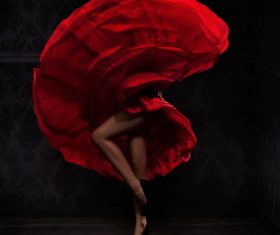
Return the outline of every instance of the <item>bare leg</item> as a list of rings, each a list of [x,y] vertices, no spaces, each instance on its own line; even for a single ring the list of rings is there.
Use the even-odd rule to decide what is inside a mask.
[[[127,134],[133,165],[133,169],[136,175],[139,179],[147,179],[146,174],[147,156],[146,151],[147,149],[146,142],[143,135],[142,130],[138,130],[131,133]]]
[[[147,157],[146,150],[146,143],[141,131],[136,131],[132,133],[127,135],[130,148],[131,155],[133,162],[133,169],[136,175],[139,179],[147,179],[146,174]],[[146,218],[146,216],[142,216],[141,213],[141,205],[135,196],[133,194],[133,199],[135,211],[135,222],[136,222],[134,234],[135,235],[139,234],[139,232],[142,232],[147,223]]]
[[[114,137],[121,134],[127,134],[135,130],[141,126],[145,120],[145,115],[142,116],[134,117],[122,110],[109,118],[97,128],[93,131],[92,136],[93,140],[100,148],[112,163],[115,167],[123,176],[128,184],[134,192],[142,204],[146,204],[146,198],[142,188],[139,181],[126,159],[121,150],[110,138]]]

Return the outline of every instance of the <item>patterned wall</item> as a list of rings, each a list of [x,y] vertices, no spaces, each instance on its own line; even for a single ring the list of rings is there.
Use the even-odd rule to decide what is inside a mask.
[[[231,27],[231,47],[213,70],[190,77],[180,84],[175,84],[164,93],[165,98],[189,117],[198,138],[198,147],[193,153],[193,158],[187,165],[181,166],[165,178],[156,180],[155,194],[160,197],[156,206],[158,214],[167,215],[244,215],[257,213],[257,203],[270,202],[270,195],[264,195],[267,186],[257,180],[264,180],[277,175],[277,171],[268,175],[267,169],[274,161],[276,154],[268,157],[270,161],[260,165],[260,152],[256,150],[256,144],[261,134],[258,128],[259,122],[259,98],[266,99],[265,95],[260,96],[258,80],[265,79],[259,75],[259,66],[262,61],[260,46],[262,42],[266,6],[258,6],[256,2],[253,9],[247,1],[211,1],[203,1],[225,19]],[[87,1],[75,0],[0,0],[0,97],[1,127],[0,144],[1,148],[0,167],[0,215],[56,215],[103,215],[132,213],[131,208],[126,202],[131,199],[128,189],[123,185],[102,177],[95,173],[66,162],[62,158],[61,154],[51,149],[46,139],[39,130],[33,111],[31,96],[32,70],[37,64],[40,51],[56,25],[74,9]],[[277,218],[269,216],[273,210],[271,204],[271,210],[266,210],[268,217],[275,223]],[[263,197],[257,202],[255,195],[259,191],[263,192]],[[163,210],[163,205],[170,205],[169,209]],[[266,136],[271,136],[271,132],[267,129]],[[121,213],[117,208],[125,208]],[[261,167],[262,174],[256,170]],[[280,202],[275,200],[273,206]]]
[[[280,108],[280,67],[279,58],[280,48],[279,44],[280,36],[275,30],[277,29],[279,20],[279,15],[278,11],[280,4],[278,1],[271,1],[267,4],[268,6],[263,23],[264,27],[264,32],[260,41],[260,45],[261,57],[257,68],[258,88],[258,107],[257,114],[259,121],[258,129],[259,135],[257,147],[257,156],[258,166],[257,170],[258,174],[258,190],[257,195],[260,212],[266,221],[273,227],[277,229],[276,234],[280,234]]]

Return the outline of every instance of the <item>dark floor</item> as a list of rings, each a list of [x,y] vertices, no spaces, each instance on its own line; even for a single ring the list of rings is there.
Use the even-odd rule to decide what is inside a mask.
[[[66,235],[132,235],[134,227],[133,228],[134,223],[131,219],[113,218],[108,219],[85,218],[75,217],[77,218],[38,218],[26,219],[4,218],[0,218],[0,234],[7,235]],[[155,221],[151,221],[151,235],[179,235],[183,234],[192,235],[266,235],[273,234],[259,221],[255,218],[215,218],[197,219],[167,218],[166,218]]]

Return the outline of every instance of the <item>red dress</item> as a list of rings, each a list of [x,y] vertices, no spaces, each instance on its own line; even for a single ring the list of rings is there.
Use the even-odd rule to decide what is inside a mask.
[[[157,119],[147,123],[145,136],[147,143],[147,154],[148,162],[146,176],[150,180],[159,175],[164,176],[170,172],[179,165],[188,162],[191,156],[191,151],[196,147],[197,139],[192,129],[189,119],[163,98],[159,95],[151,96],[144,93],[145,88],[151,88],[157,91],[167,89],[170,84],[183,79],[195,73],[201,72],[211,68],[217,61],[219,57],[228,47],[228,36],[229,30],[227,24],[207,7],[195,0],[91,0],[76,10],[59,24],[46,44],[40,58],[40,66],[34,69],[33,87],[32,94],[35,113],[40,127],[43,133],[47,138],[51,147],[61,152],[65,160],[89,169],[94,170],[102,175],[124,181],[123,177],[114,167],[92,140],[91,135],[92,131],[108,118],[121,109],[125,110],[130,113],[151,112],[158,112]],[[119,136],[114,140],[124,153],[129,163],[132,164],[126,136]]]

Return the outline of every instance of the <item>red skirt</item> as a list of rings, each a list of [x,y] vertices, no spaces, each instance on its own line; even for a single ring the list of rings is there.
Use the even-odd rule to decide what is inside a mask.
[[[146,129],[145,138],[147,142],[147,167],[146,176],[150,180],[159,175],[164,176],[181,164],[188,162],[191,156],[191,151],[195,148],[197,140],[188,118],[160,96],[149,96],[141,92],[148,87],[157,91],[167,89],[169,85],[176,81],[180,81],[190,75],[210,69],[217,62],[218,58],[228,47],[228,36],[229,30],[227,24],[208,8],[195,0],[93,0],[78,8],[58,25],[46,44],[40,58],[40,66],[34,69],[34,73],[32,94],[35,113],[41,130],[48,140],[51,147],[61,152],[65,160],[88,169],[94,170],[102,175],[124,181],[123,177],[114,167],[103,152],[94,143],[91,136],[93,130],[121,109],[130,113],[138,114],[142,112],[157,112],[156,119],[146,123]],[[131,158],[126,135],[114,139],[125,155],[132,167]]]

